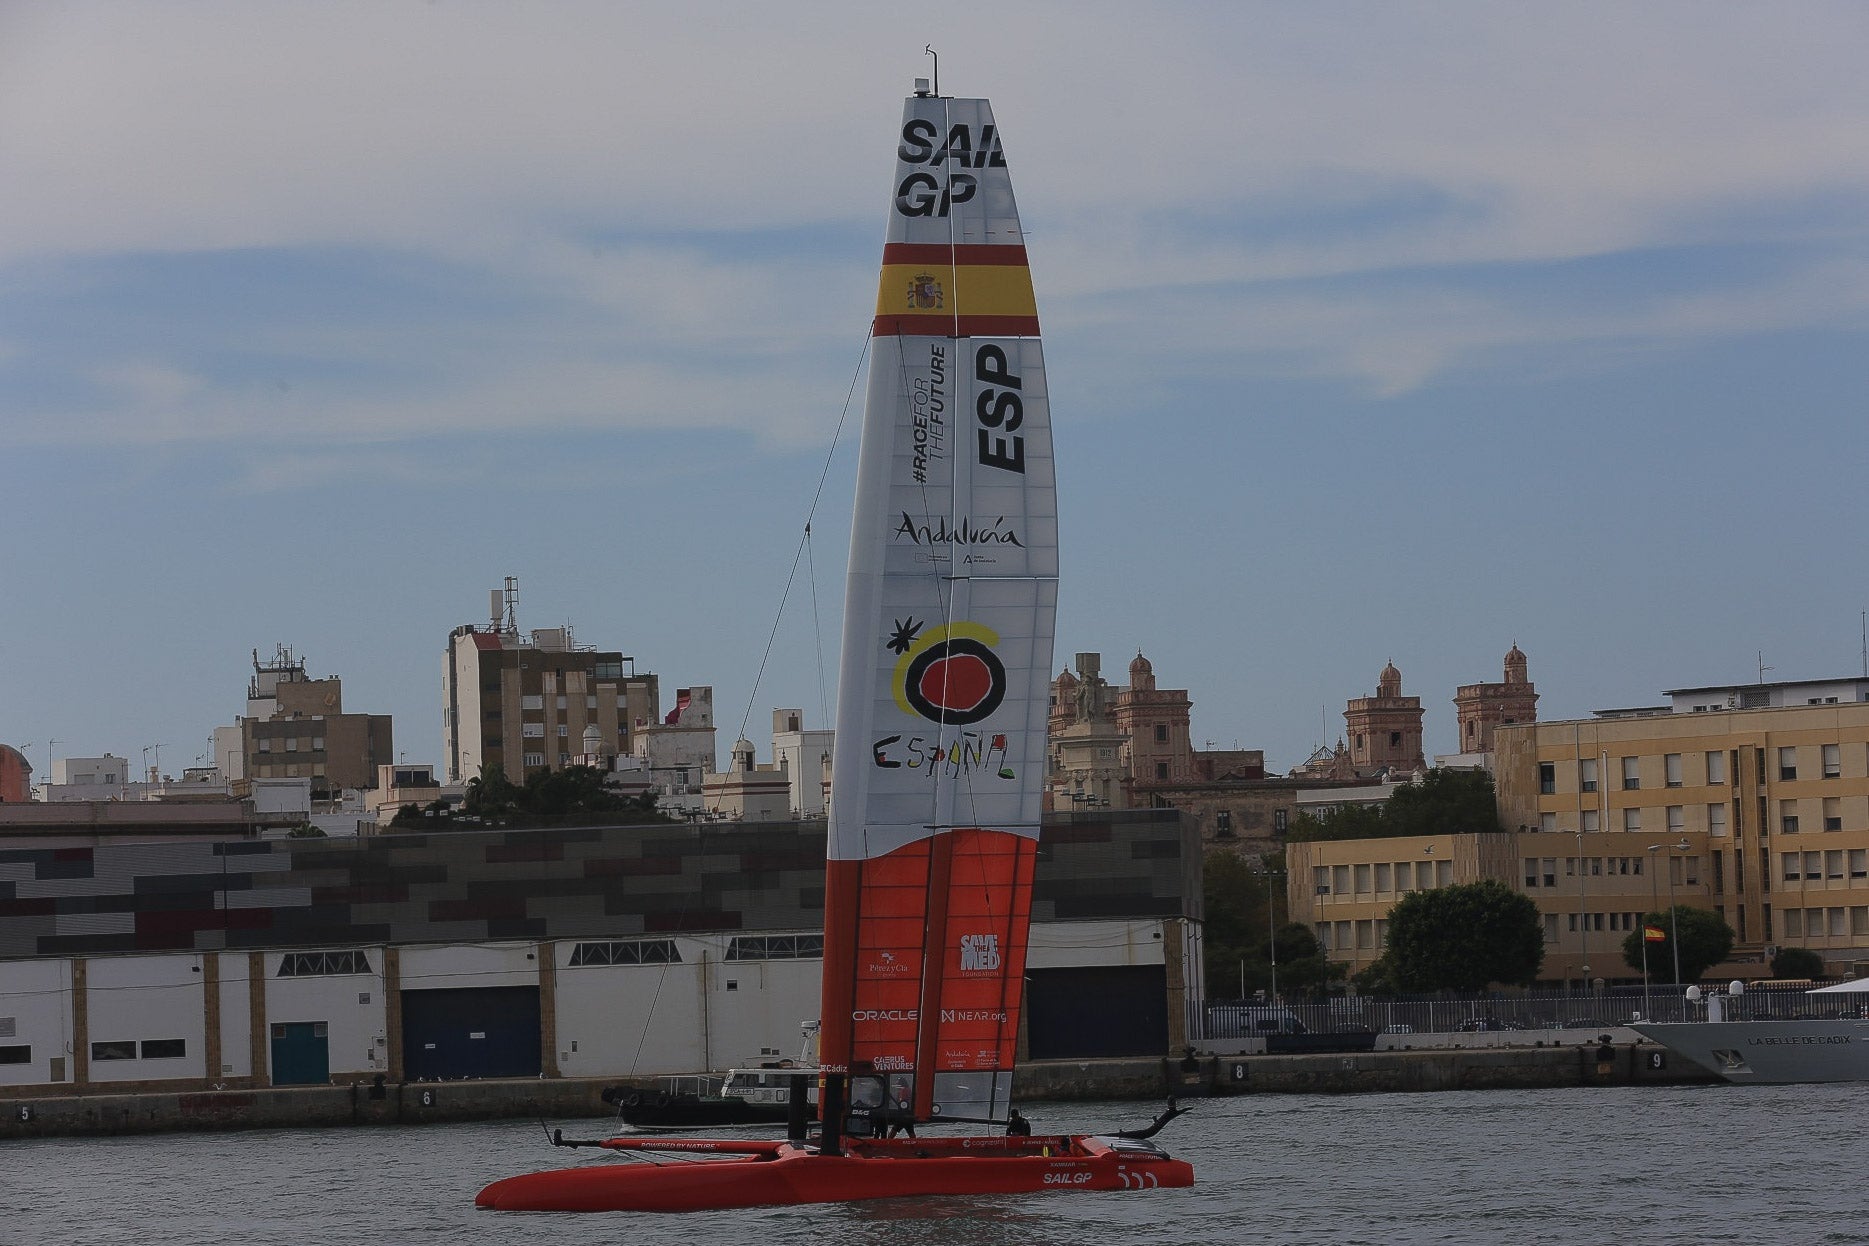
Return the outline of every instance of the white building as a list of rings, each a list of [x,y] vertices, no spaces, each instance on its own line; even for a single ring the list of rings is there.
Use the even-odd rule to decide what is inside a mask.
[[[803,710],[786,708],[773,711],[772,747],[776,765],[787,774],[790,791],[790,807],[793,816],[811,818],[825,816],[827,800],[826,788],[835,732],[827,729],[806,730],[803,726]]]

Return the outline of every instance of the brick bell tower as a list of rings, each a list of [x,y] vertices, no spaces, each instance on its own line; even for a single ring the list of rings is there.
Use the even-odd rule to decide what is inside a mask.
[[[1350,699],[1344,713],[1349,736],[1350,760],[1358,776],[1367,777],[1383,772],[1401,773],[1424,769],[1422,713],[1420,698],[1401,695],[1402,675],[1391,661],[1381,670],[1376,696]]]

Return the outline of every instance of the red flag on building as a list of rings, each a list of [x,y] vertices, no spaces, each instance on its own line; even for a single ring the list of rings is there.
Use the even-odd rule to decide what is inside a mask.
[[[1645,925],[1643,933],[1646,942],[1661,942],[1666,940],[1667,936],[1663,929],[1650,925]]]

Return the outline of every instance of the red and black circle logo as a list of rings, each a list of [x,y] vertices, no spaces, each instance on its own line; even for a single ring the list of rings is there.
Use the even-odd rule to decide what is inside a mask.
[[[910,707],[920,715],[935,722],[952,725],[968,725],[985,719],[999,707],[1007,691],[1007,676],[1003,664],[987,644],[976,638],[951,635],[909,655],[900,690]]]

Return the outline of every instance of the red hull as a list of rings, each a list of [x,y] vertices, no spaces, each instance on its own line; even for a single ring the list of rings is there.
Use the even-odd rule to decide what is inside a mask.
[[[493,1210],[678,1212],[933,1195],[1015,1194],[1065,1190],[1130,1190],[1192,1186],[1193,1168],[1145,1142],[1088,1137],[1046,1138],[948,1138],[923,1140],[851,1141],[849,1154],[829,1157],[788,1143],[713,1143],[701,1140],[690,1146],[615,1138],[604,1144],[613,1149],[713,1152],[724,1157],[660,1164],[642,1162],[600,1164],[528,1174],[497,1181],[478,1193],[476,1205]]]

